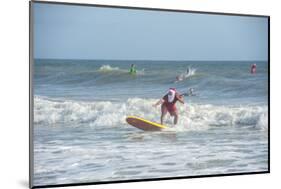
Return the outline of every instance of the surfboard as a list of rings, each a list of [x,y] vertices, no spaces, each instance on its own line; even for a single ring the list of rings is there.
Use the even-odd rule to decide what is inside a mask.
[[[159,131],[163,129],[168,128],[168,127],[151,121],[145,120],[145,119],[134,116],[128,116],[126,119],[127,123],[130,124],[130,125],[142,130],[147,131]]]

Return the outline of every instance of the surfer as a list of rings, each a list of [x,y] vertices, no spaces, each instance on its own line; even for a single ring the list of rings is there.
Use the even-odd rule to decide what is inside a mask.
[[[175,82],[183,81],[183,80],[188,78],[191,74],[192,73],[189,67],[188,67],[186,71],[186,73],[183,73],[177,76],[176,77],[176,81]]]
[[[178,101],[184,104],[184,102],[183,95],[181,95],[177,92],[175,88],[170,88],[167,94],[161,99],[156,103],[153,106],[155,107],[161,104],[161,124],[163,124],[163,120],[168,111],[170,114],[170,115],[174,117],[174,125],[176,125],[178,121],[178,113],[176,105],[177,100]]]
[[[183,80],[184,79],[180,76],[176,76],[176,81],[174,82],[178,82]]]
[[[194,93],[194,89],[193,88],[189,88],[188,95],[189,96],[195,96],[197,94]]]
[[[251,74],[255,74],[256,72],[256,64],[252,64],[251,67]]]
[[[187,70],[187,74],[185,75],[189,75],[190,70],[188,66]]]
[[[137,70],[136,72],[136,68],[134,64],[131,64],[131,66],[129,72],[131,74],[136,74]]]
[[[183,80],[181,76],[176,76],[176,81],[174,82],[178,82]]]

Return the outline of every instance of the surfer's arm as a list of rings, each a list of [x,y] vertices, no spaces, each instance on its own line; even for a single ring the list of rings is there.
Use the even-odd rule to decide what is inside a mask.
[[[184,104],[184,95],[182,95],[176,94],[176,96],[179,102],[182,102],[180,103]]]
[[[164,101],[165,100],[161,99],[154,104],[152,105],[155,107],[163,103]]]

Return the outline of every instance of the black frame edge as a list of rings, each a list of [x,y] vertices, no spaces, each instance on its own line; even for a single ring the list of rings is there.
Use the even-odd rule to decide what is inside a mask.
[[[34,170],[33,172],[34,163],[33,159],[34,153],[33,155],[34,150],[33,143],[33,109],[34,111],[33,104],[33,87],[32,83],[33,75],[33,37],[33,14],[32,1],[29,1],[29,188],[33,188],[33,176]]]
[[[82,186],[94,185],[109,184],[116,184],[127,183],[142,182],[161,181],[175,180],[184,179],[204,178],[218,177],[233,176],[251,175],[264,174],[268,174],[271,172],[267,171],[263,171],[259,172],[254,172],[236,173],[223,174],[205,175],[192,176],[176,177],[157,178],[145,179],[140,179],[126,180],[108,181],[94,182],[80,183],[64,184],[46,185],[40,185],[31,187],[34,189],[37,188],[48,188],[63,187]]]
[[[270,15],[268,18],[268,170],[270,174],[270,161],[271,163],[270,158],[270,87],[271,89],[270,84]]]

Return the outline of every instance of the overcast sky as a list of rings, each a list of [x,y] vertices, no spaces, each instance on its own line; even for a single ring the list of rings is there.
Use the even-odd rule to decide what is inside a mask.
[[[84,59],[107,59],[162,60],[267,60],[268,35],[267,18],[263,17],[251,17],[218,15],[187,13],[124,9],[107,8],[65,5],[33,3],[34,7],[34,58]]]

